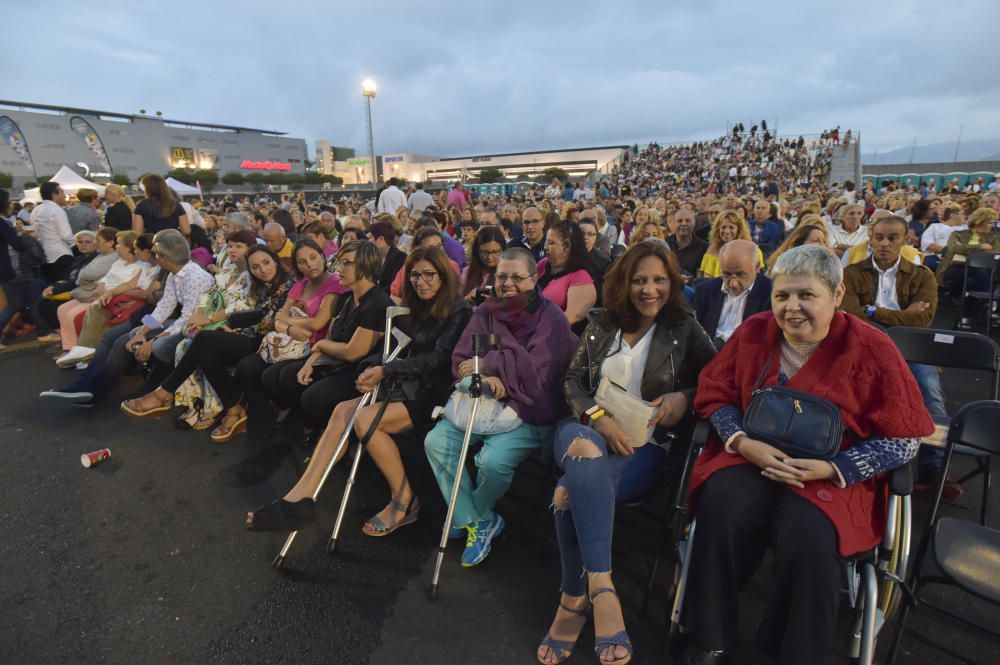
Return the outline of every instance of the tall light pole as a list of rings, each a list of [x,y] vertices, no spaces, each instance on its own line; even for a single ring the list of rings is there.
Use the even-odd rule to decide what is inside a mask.
[[[366,99],[368,134],[368,149],[370,157],[371,182],[373,186],[377,185],[377,167],[375,157],[373,138],[372,117],[371,103],[376,94],[376,84],[373,79],[367,78],[362,83],[362,94]]]

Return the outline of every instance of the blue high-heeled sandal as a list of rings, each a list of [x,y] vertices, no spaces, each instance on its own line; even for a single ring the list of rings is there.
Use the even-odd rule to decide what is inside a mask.
[[[581,626],[577,638],[571,641],[567,640],[557,640],[552,637],[551,632],[548,632],[541,642],[540,646],[547,647],[556,657],[555,665],[563,663],[570,658],[586,622]],[[591,606],[589,602],[579,609],[573,609],[560,602],[560,608],[569,613],[584,618],[588,615]],[[552,665],[539,657],[538,660],[543,665]]]
[[[622,630],[615,634],[610,636],[599,636],[595,635],[595,644],[594,648],[598,661],[603,665],[625,665],[630,662],[633,655],[633,647],[630,639],[626,631]],[[624,657],[616,660],[606,661],[601,659],[602,654],[609,648],[615,647],[621,647],[627,650],[628,654]],[[616,590],[612,588],[598,588],[590,597],[590,602],[592,606],[595,598],[602,593],[610,592],[618,598]]]

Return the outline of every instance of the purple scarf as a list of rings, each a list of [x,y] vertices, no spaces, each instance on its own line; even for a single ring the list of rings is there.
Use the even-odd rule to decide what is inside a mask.
[[[471,357],[471,341],[474,334],[493,333],[500,336],[498,348],[490,350],[482,359],[481,368],[483,375],[499,377],[506,388],[508,403],[524,422],[534,425],[550,425],[555,423],[566,405],[561,382],[579,340],[570,328],[565,314],[550,301],[540,296],[536,291],[509,298],[490,298],[477,309],[457,344],[453,354],[453,374],[457,377],[458,364]]]

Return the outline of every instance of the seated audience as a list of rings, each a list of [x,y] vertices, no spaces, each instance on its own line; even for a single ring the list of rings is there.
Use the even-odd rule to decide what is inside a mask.
[[[839,209],[839,224],[827,222],[825,226],[828,247],[832,248],[840,258],[846,251],[867,239],[867,231],[862,224],[864,216],[864,206],[857,204],[848,204]]]
[[[160,267],[168,273],[163,289],[163,295],[150,315],[140,326],[133,328],[118,327],[109,331],[102,338],[89,365],[80,377],[67,389],[43,391],[40,398],[63,400],[83,405],[92,405],[108,392],[127,367],[131,358],[140,363],[147,363],[154,360],[173,367],[176,347],[184,337],[188,319],[197,307],[201,296],[215,285],[213,277],[190,259],[190,246],[177,229],[168,229],[155,234],[153,244],[154,255]]]
[[[688,208],[681,208],[668,218],[668,226],[671,232],[668,242],[676,258],[683,275],[688,279],[693,278],[698,274],[704,256],[708,248],[708,243],[694,235],[695,215],[694,211]]]
[[[842,595],[843,558],[872,549],[881,541],[885,514],[885,474],[916,456],[920,439],[935,430],[916,383],[892,341],[879,330],[837,310],[845,292],[838,258],[823,246],[802,246],[786,252],[773,267],[772,313],[761,313],[746,321],[700,375],[694,410],[712,422],[716,435],[695,462],[689,492],[698,527],[689,554],[690,566],[682,620],[690,639],[685,657],[699,663],[731,654],[739,643],[738,602],[741,587],[751,576],[769,545],[774,551],[774,578],[756,643],[781,665],[822,662],[831,645]],[[791,457],[776,447],[750,438],[743,431],[743,412],[757,386],[780,384],[826,399],[837,406],[846,430],[840,451],[832,462]]]
[[[784,253],[793,248],[809,244],[816,244],[824,246],[828,245],[827,232],[827,227],[819,223],[813,224],[808,222],[800,224],[790,232],[784,241],[774,251],[768,259],[767,264],[768,272],[772,269],[779,257]]]
[[[966,219],[961,207],[957,206],[946,206],[941,217],[941,222],[931,223],[925,230],[920,238],[919,246],[924,255],[924,264],[932,270],[936,270],[947,247],[949,238],[954,231],[967,230]]]
[[[344,274],[355,275],[355,250],[348,255],[343,253],[346,246],[360,247],[350,243],[342,245],[337,257],[337,274],[330,274],[326,268],[327,263],[320,247],[307,239],[297,242],[292,256],[299,280],[292,286],[284,303],[275,316],[273,327],[275,333],[287,336],[289,342],[297,342],[305,345],[302,349],[304,355],[290,358],[277,358],[270,362],[260,354],[249,355],[239,362],[237,373],[244,388],[252,399],[260,394],[278,409],[277,421],[282,423],[291,409],[301,405],[309,429],[324,422],[336,401],[329,404],[329,409],[323,410],[326,382],[300,378],[304,365],[315,363],[318,344],[327,338],[327,331],[336,308],[344,306],[354,288],[344,281]],[[377,268],[377,259],[369,259],[365,266]],[[377,252],[372,244],[359,240],[366,247]],[[308,400],[303,396],[308,387],[311,392]]]
[[[517,464],[542,446],[548,438],[561,410],[559,386],[578,340],[570,329],[567,318],[553,303],[542,296],[537,286],[537,265],[531,252],[522,248],[508,248],[501,256],[496,275],[497,297],[489,299],[477,309],[457,345],[452,358],[452,373],[459,381],[472,374],[472,335],[496,333],[500,338],[499,346],[486,352],[481,361],[484,393],[505,402],[514,411],[511,424],[520,423],[509,431],[487,435],[473,434],[473,442],[484,444],[475,458],[478,474],[475,484],[464,468],[452,528],[468,532],[461,565],[468,567],[481,563],[489,553],[493,540],[504,528],[503,518],[493,510],[495,503],[509,488]],[[442,493],[447,500],[451,492],[464,431],[444,418],[438,421],[425,439],[425,452]]]
[[[500,228],[495,226],[485,226],[476,233],[471,249],[469,262],[463,270],[461,278],[463,296],[468,300],[474,301],[478,290],[492,287],[494,282],[494,274],[506,242]]]
[[[137,417],[144,417],[167,411],[174,405],[175,395],[197,370],[203,374],[220,406],[219,412],[211,408],[207,417],[200,408],[198,418],[190,427],[196,430],[209,429],[220,413],[224,413],[221,424],[210,434],[215,443],[225,443],[246,429],[247,413],[241,403],[242,389],[230,371],[241,359],[257,352],[263,335],[272,330],[276,316],[284,304],[292,285],[279,256],[268,247],[254,243],[246,250],[244,262],[248,265],[250,278],[244,302],[259,310],[261,318],[258,323],[232,329],[228,324],[229,315],[239,311],[230,304],[198,319],[192,318],[189,328],[194,335],[190,345],[177,362],[176,366],[159,387],[140,398],[123,402],[122,411]],[[236,237],[249,232],[239,232],[231,236],[230,243]],[[215,328],[208,327],[214,324],[225,324]]]
[[[418,519],[420,504],[407,479],[393,435],[416,430],[422,437],[432,426],[431,415],[434,409],[447,401],[451,386],[451,354],[472,313],[468,303],[460,297],[458,279],[451,269],[448,258],[440,248],[417,248],[411,252],[405,264],[406,277],[402,304],[411,310],[409,315],[394,319],[393,323],[414,340],[402,356],[384,365],[373,359],[358,376],[356,387],[359,392],[370,392],[381,381],[380,400],[389,402],[366,448],[385,478],[392,494],[389,505],[365,523],[363,532],[370,536],[384,536]],[[246,524],[252,531],[298,530],[316,516],[313,496],[360,398],[353,398],[341,402],[336,406],[301,478],[284,497],[249,514]],[[360,438],[367,433],[380,410],[380,403],[363,407],[355,421],[355,431]]]
[[[723,210],[716,215],[709,232],[709,244],[703,256],[697,274],[698,278],[715,278],[721,275],[719,256],[722,246],[735,239],[750,241],[750,232],[745,220],[732,210]],[[758,263],[760,267],[764,266],[763,254],[758,247]]]
[[[759,268],[760,250],[750,240],[738,239],[727,242],[722,246],[718,259],[721,276],[700,282],[695,289],[693,304],[697,319],[719,349],[746,319],[760,312],[770,309],[771,281]]]
[[[661,479],[667,451],[656,442],[667,442],[664,431],[677,425],[689,412],[700,372],[716,351],[688,307],[682,294],[683,280],[675,259],[668,249],[655,243],[642,243],[628,250],[606,276],[603,313],[591,321],[565,375],[564,390],[573,415],[560,423],[554,435],[553,455],[563,472],[553,496],[555,523],[562,565],[561,596],[554,620],[536,655],[541,663],[560,663],[568,657],[586,621],[588,606],[594,607],[595,649],[599,662],[621,662],[633,653],[612,577],[612,538],[615,504],[632,501],[649,493]],[[655,428],[649,441],[630,439],[612,415],[604,412],[593,397],[602,378],[607,378],[636,398],[646,400],[657,409],[647,427]]]
[[[73,299],[60,305],[57,310],[57,316],[60,324],[59,329],[64,351],[72,352],[77,341],[78,331],[76,321],[96,301],[106,293],[121,287],[130,287],[136,285],[142,271],[146,266],[138,263],[133,250],[136,236],[132,231],[116,232],[108,227],[98,230],[98,253],[103,254],[88,265],[80,274],[91,273],[91,269],[102,269],[111,255],[103,253],[108,247],[116,258],[102,276],[95,281],[79,285],[72,293]],[[66,364],[68,354],[57,359],[57,364]],[[107,241],[108,233],[117,235],[113,240]]]

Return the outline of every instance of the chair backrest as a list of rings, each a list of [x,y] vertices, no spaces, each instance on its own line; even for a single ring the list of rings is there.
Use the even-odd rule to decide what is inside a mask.
[[[990,400],[979,400],[967,404],[960,408],[952,419],[948,434],[949,446],[953,443],[970,446],[1000,456],[1000,401]]]
[[[898,347],[905,360],[915,363],[958,369],[967,369],[991,372],[992,398],[997,399],[997,378],[1000,373],[1000,346],[989,337],[977,333],[901,326],[887,328],[886,332]]]
[[[977,252],[967,256],[966,264],[966,268],[986,269],[991,271],[995,271],[1000,263],[1000,254],[989,252]]]

